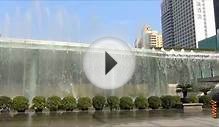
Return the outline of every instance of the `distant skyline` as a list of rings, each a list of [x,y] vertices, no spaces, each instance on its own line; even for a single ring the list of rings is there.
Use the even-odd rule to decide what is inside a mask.
[[[89,1],[85,0],[79,1],[73,0],[71,1],[0,1],[0,33],[4,37],[26,38],[33,39],[65,41],[82,42],[89,43],[101,37],[110,36],[118,37],[131,44],[133,44],[136,38],[142,29],[143,25],[149,25],[155,30],[161,32],[160,11],[160,6],[161,0],[140,0],[134,1],[128,0],[114,1],[108,1],[106,0],[102,1],[98,0],[94,1]]]

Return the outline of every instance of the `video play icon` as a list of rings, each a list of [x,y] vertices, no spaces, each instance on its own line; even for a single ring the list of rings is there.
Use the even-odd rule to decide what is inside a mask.
[[[107,75],[107,74],[117,63],[106,51],[105,53],[105,75]]]
[[[86,75],[90,82],[94,85],[100,88],[105,89],[115,89],[120,87],[128,82],[132,76],[134,72],[135,68],[135,57],[131,49],[127,44],[122,41],[118,39],[112,38],[103,38],[96,41],[89,47],[84,56],[83,63],[83,68]]]

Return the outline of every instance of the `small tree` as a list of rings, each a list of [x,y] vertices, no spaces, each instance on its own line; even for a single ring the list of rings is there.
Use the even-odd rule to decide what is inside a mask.
[[[62,100],[63,109],[67,111],[72,111],[77,107],[76,100],[73,96],[66,96],[68,97],[64,97]]]
[[[172,108],[176,105],[176,101],[174,97],[169,95],[165,95],[167,96],[162,96],[160,97],[161,101],[161,105],[164,109],[168,109]]]
[[[153,109],[158,109],[161,105],[161,101],[159,97],[155,96],[152,96],[148,98],[149,107]]]
[[[37,96],[33,98],[32,103],[33,104],[32,107],[35,111],[36,112],[42,112],[43,110],[46,106],[46,98],[42,96]]]
[[[93,106],[95,109],[96,110],[103,110],[104,106],[105,106],[106,100],[104,96],[95,96],[94,98],[93,96],[92,102]]]
[[[176,93],[177,91],[177,93],[182,92],[183,96],[183,98],[184,100],[187,96],[188,92],[191,92],[193,89],[191,84],[181,84],[177,85]]]
[[[90,98],[88,97],[80,97],[78,100],[78,102],[77,107],[81,110],[87,110],[92,106],[92,102]]]
[[[148,107],[148,103],[147,98],[146,98],[142,96],[138,96],[138,98],[137,96],[134,102],[136,108],[139,109],[146,109]]]
[[[206,86],[204,87],[200,87],[199,90],[201,92],[205,94],[203,95],[208,95],[206,94],[214,88],[211,86]]]
[[[107,99],[107,103],[110,108],[110,110],[117,110],[119,107],[120,101],[118,97],[116,96],[109,96]]]
[[[29,106],[29,101],[26,97],[22,96],[15,96],[17,97],[13,98],[12,105],[14,110],[18,111],[19,112],[25,112],[25,110],[27,110]]]
[[[61,98],[57,96],[50,96],[52,97],[48,97],[47,100],[47,108],[51,111],[56,111],[60,108],[61,104]]]
[[[11,105],[12,105],[12,101],[10,97],[4,96],[0,96],[0,109],[2,109],[4,111],[10,111]]]
[[[129,110],[133,109],[134,105],[132,98],[127,96],[128,97],[121,97],[120,100],[120,109],[125,110]]]

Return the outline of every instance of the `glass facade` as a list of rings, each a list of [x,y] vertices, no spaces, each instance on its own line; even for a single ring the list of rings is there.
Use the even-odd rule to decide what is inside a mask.
[[[218,0],[214,0],[214,6],[215,18],[216,26],[216,30],[219,29],[219,1]]]

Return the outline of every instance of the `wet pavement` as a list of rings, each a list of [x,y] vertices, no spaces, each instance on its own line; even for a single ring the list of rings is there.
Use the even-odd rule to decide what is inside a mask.
[[[108,111],[98,112],[70,112],[48,113],[44,113],[36,114],[32,112],[28,113],[20,113],[18,114],[10,113],[11,114],[3,113],[0,114],[0,127],[219,127],[219,119],[212,119],[210,113],[210,109],[199,113],[183,113],[182,111],[174,110],[166,110],[148,111],[142,110],[144,111],[128,111],[112,112]]]

